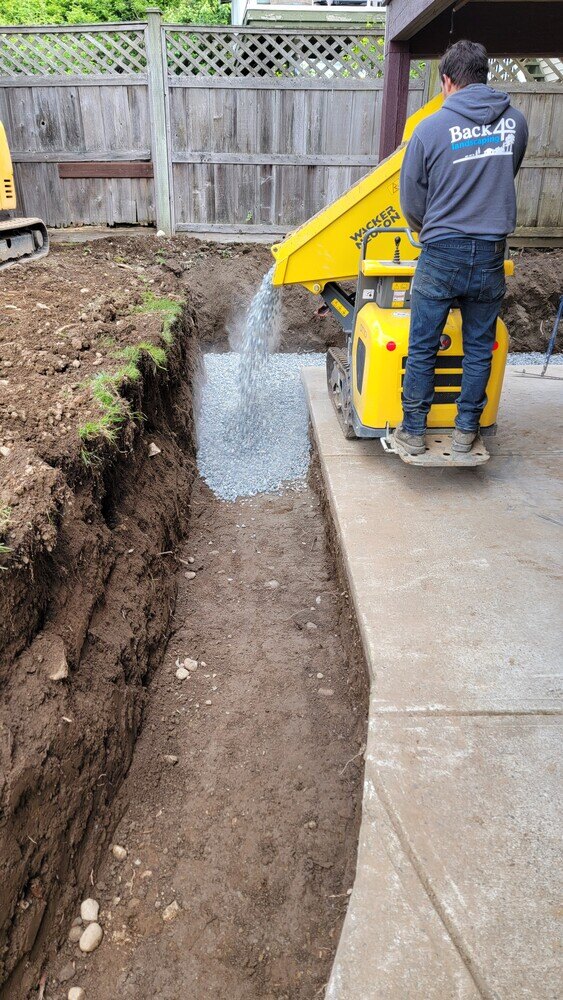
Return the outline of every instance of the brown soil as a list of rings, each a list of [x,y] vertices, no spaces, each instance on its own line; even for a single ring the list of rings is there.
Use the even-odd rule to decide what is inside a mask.
[[[0,517],[0,542],[5,546],[0,573],[0,880],[0,994],[13,1000],[35,994],[42,961],[68,933],[68,915],[88,890],[90,872],[96,871],[115,820],[114,801],[130,763],[147,700],[147,684],[161,660],[169,635],[178,579],[169,555],[185,532],[194,470],[190,383],[196,367],[192,335],[200,322],[203,340],[216,337],[241,304],[241,288],[246,288],[246,302],[269,261],[262,247],[236,250],[184,240],[174,247],[198,291],[191,297],[186,273],[182,284],[169,263],[153,262],[155,252],[163,258],[167,246],[157,239],[135,239],[56,248],[45,262],[3,273],[0,280],[2,310],[0,388],[5,402],[0,423]],[[146,342],[168,348],[167,367],[159,368],[145,351],[140,357],[141,378],[121,384],[126,416],[113,443],[99,437],[88,442],[86,457],[77,429],[102,415],[92,392],[92,379],[102,373],[113,375],[124,365],[119,350]],[[137,311],[146,291],[185,303],[170,348],[161,341],[161,316]],[[213,297],[214,316],[193,308],[217,267],[217,288],[224,290],[220,276],[238,268],[240,280],[221,298]],[[349,851],[333,861],[338,878],[354,854],[353,838],[341,842]],[[327,975],[330,953],[304,969],[306,977]],[[310,313],[309,345],[331,325]],[[301,927],[314,925],[311,906],[293,927],[296,948],[302,939]],[[302,306],[286,316],[288,330],[305,327]],[[332,904],[317,917],[323,929],[339,915]],[[341,779],[330,773],[338,794],[326,798],[339,808]],[[250,629],[243,644],[253,649],[257,633]],[[293,598],[301,607],[303,595],[298,587]],[[151,458],[150,442],[162,449]],[[350,734],[342,746],[357,746]],[[296,626],[292,620],[285,625],[292,636]]]
[[[195,557],[196,580],[181,579],[173,632],[163,665],[153,680],[145,722],[130,771],[115,804],[121,819],[112,841],[128,848],[127,861],[119,864],[108,851],[90,893],[101,902],[105,941],[89,959],[68,943],[49,967],[50,998],[64,998],[69,985],[56,987],[57,972],[74,960],[77,970],[72,982],[84,987],[88,998],[112,1000],[116,995],[133,998],[241,1000],[313,1000],[327,980],[354,875],[358,794],[365,715],[359,671],[351,668],[342,641],[350,633],[348,613],[326,550],[318,499],[311,490],[226,505],[200,486],[193,497],[188,543],[177,553],[182,558]],[[188,656],[203,661],[188,681],[175,679],[176,661]],[[175,901],[180,908],[173,922],[164,920],[165,908]],[[279,589],[264,587],[275,575]],[[67,930],[77,910],[66,912]],[[166,754],[179,758],[176,765],[167,762]]]
[[[225,333],[244,312],[271,260],[267,246],[222,246],[186,238],[163,240],[148,236],[101,239],[90,244],[55,245],[47,259],[27,267],[13,268],[0,275],[0,392],[3,406],[0,423],[0,447],[24,442],[49,464],[68,466],[80,446],[75,429],[100,415],[88,382],[102,372],[116,372],[124,363],[118,352],[147,340],[159,343],[160,316],[142,311],[143,296],[165,297],[180,303],[188,301],[195,312],[199,342],[223,349],[229,348]],[[329,317],[316,317],[318,301],[302,289],[292,289],[284,298],[282,349],[323,349],[339,337],[335,322]]]
[[[515,351],[545,351],[550,337],[560,298],[563,293],[563,250],[523,250],[514,252],[515,264],[515,275],[507,280],[507,293],[503,304],[502,315],[507,324],[510,335],[510,350]],[[555,347],[556,352],[563,352],[563,330],[561,330]]]
[[[191,364],[190,318],[186,309],[183,330],[169,354],[168,370],[161,373],[148,368],[132,392],[132,405],[147,414],[144,425],[127,423],[114,449],[101,448],[92,467],[84,467],[69,454],[67,468],[49,466],[25,445],[25,470],[13,498],[7,495],[18,517],[5,536],[11,550],[0,578],[2,617],[0,738],[0,982],[5,982],[3,996],[16,999],[37,982],[37,968],[50,940],[62,931],[63,914],[86,885],[90,870],[97,865],[105,830],[112,822],[111,802],[129,766],[146,699],[146,684],[167,645],[177,583],[160,555],[185,532],[186,515],[177,498],[188,494],[195,474],[189,372]],[[149,456],[147,441],[154,441],[162,450],[156,459]],[[23,448],[13,447],[15,470]],[[27,509],[37,516],[35,521],[25,522]]]

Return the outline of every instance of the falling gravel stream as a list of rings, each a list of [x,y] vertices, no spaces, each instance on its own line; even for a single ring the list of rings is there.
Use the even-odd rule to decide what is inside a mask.
[[[272,285],[274,266],[264,277],[257,292],[251,302],[245,319],[239,351],[239,410],[237,422],[237,431],[241,444],[251,447],[261,428],[257,416],[263,383],[270,357],[279,344],[281,329],[281,288]]]
[[[263,493],[273,492],[290,483],[294,489],[305,481],[309,459],[308,414],[300,373],[303,366],[324,364],[324,356],[320,354],[275,354],[280,338],[280,289],[272,286],[272,270],[265,275],[247,313],[234,352],[227,354],[207,354],[204,359],[204,380],[198,414],[198,465],[202,477],[219,498],[230,501]]]

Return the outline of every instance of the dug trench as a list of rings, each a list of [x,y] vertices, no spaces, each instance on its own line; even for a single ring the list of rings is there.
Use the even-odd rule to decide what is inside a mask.
[[[323,995],[354,875],[366,706],[365,680],[344,585],[335,567],[316,485],[303,483],[299,489],[228,503],[216,499],[196,474],[193,405],[200,345],[208,329],[187,288],[170,290],[162,263],[139,265],[122,247],[57,250],[47,261],[2,279],[0,291],[9,323],[2,328],[2,387],[10,399],[0,429],[3,517],[0,554],[1,625],[0,794],[0,997],[62,999],[74,985],[96,1000],[122,995],[137,998],[307,998]],[[103,941],[93,954],[84,954],[68,937],[85,897],[99,901]],[[318,320],[309,308],[310,331],[295,305],[303,347],[318,346]],[[238,311],[231,306],[213,320],[223,330]],[[199,665],[182,680],[175,673],[187,657]]]

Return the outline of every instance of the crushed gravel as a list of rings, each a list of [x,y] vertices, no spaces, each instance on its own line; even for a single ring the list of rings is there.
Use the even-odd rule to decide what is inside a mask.
[[[240,418],[241,403],[240,358],[238,354],[205,354],[204,363],[205,380],[202,387],[198,418],[198,464],[200,473],[217,497],[230,501],[262,493],[279,491],[284,485],[305,480],[309,461],[308,412],[300,371],[304,366],[325,366],[325,354],[273,354],[261,369],[261,376],[253,394],[255,408],[252,428],[246,423],[243,434]]]
[[[520,365],[524,366],[537,365],[543,365],[545,358],[545,353],[535,352],[523,352],[519,353],[509,353],[507,359],[507,364],[512,365]],[[563,364],[563,354],[553,354],[550,360],[549,366]]]

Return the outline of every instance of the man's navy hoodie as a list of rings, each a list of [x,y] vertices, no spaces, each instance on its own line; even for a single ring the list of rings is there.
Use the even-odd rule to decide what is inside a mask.
[[[514,179],[526,150],[528,131],[524,115],[510,105],[509,96],[484,84],[475,84],[463,88],[448,97],[440,110],[421,122],[416,128],[406,150],[400,177],[400,197],[402,210],[411,228],[420,234],[421,242],[428,243],[457,236],[494,240],[500,240],[513,231],[516,223],[516,201]]]

